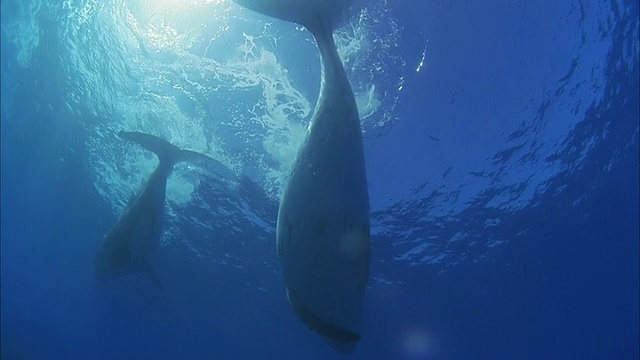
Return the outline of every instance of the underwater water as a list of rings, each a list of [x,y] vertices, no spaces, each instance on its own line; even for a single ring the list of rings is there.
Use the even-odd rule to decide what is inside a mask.
[[[279,197],[314,108],[320,85],[320,64],[315,42],[305,29],[244,10],[229,0],[2,0],[1,58],[1,359],[525,359],[639,359],[638,246],[639,13],[637,0],[543,0],[532,2],[433,0],[367,0],[351,13],[334,35],[358,104],[363,133],[371,210],[372,264],[362,310],[362,338],[353,354],[340,356],[293,314],[287,301],[275,248],[275,226]],[[152,264],[166,291],[133,274],[101,286],[93,276],[97,246],[158,163],[154,155],[116,136],[120,130],[147,132],[215,158],[244,180],[233,184],[195,166],[177,165],[167,185],[165,230]]]

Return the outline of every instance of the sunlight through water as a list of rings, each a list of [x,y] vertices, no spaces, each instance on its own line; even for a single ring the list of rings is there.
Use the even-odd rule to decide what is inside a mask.
[[[275,240],[279,201],[315,108],[321,84],[321,64],[315,39],[304,27],[255,13],[229,0],[8,0],[0,2],[2,22],[1,122],[2,126],[2,358],[226,358],[331,359],[341,357],[294,316],[288,304]],[[637,294],[631,270],[637,269],[638,109],[638,0],[451,1],[368,0],[349,10],[333,35],[360,114],[370,210],[371,271],[362,302],[362,338],[352,359],[479,359],[622,358],[637,346]],[[144,132],[215,159],[222,165],[177,163],[167,181],[163,223],[144,217],[135,233],[163,232],[150,264],[167,291],[161,293],[141,275],[116,279],[104,289],[94,281],[96,249],[158,166],[157,155],[118,135],[120,131]],[[307,0],[273,0],[302,5]]]
[[[610,36],[614,5],[604,1],[598,11],[582,13],[568,3],[545,2],[540,7],[517,6],[523,14],[530,10],[552,15],[546,33],[529,32],[533,14],[498,23],[491,18],[477,17],[479,24],[494,24],[488,31],[511,35],[501,40],[513,53],[491,58],[485,49],[496,44],[492,37],[470,40],[471,32],[447,33],[466,12],[481,11],[482,5],[440,7],[433,5],[422,28],[417,28],[400,3],[376,0],[350,15],[334,36],[353,90],[362,121],[372,213],[372,233],[376,239],[391,239],[394,245],[392,258],[413,265],[453,264],[473,258],[461,259],[451,246],[482,244],[481,256],[507,242],[503,236],[488,237],[480,243],[468,229],[438,232],[467,210],[514,213],[536,203],[551,188],[551,181],[564,170],[563,154],[575,152],[570,171],[577,172],[599,143],[608,139],[596,134],[569,148],[568,137],[605,98],[608,80],[604,71],[613,42]],[[317,48],[312,36],[301,27],[255,14],[228,0],[175,1],[159,0],[65,1],[61,3],[31,0],[2,3],[3,31],[8,44],[16,48],[16,66],[25,69],[35,66],[34,56],[50,47],[56,48],[62,106],[69,115],[64,121],[86,130],[86,160],[97,192],[117,215],[155,167],[155,156],[116,137],[119,130],[140,131],[160,136],[182,148],[198,151],[217,159],[235,174],[249,178],[276,204],[312,115],[319,88],[320,70]],[[212,174],[185,166],[177,167],[169,181],[167,196],[171,225],[187,220],[175,209],[186,206],[216,208],[197,190]],[[3,114],[17,113],[8,100],[2,103]],[[637,42],[624,52],[627,59],[637,52]],[[52,109],[46,104],[32,104],[34,109]],[[479,220],[479,224],[500,216],[493,214]],[[415,214],[408,229],[405,214]],[[462,50],[476,53],[476,57],[462,56]],[[410,134],[411,140],[392,140]],[[567,26],[583,31],[562,31]]]

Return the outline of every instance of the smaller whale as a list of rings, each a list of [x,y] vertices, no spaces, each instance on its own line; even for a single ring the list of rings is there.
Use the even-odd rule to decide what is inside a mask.
[[[184,161],[207,167],[213,165],[216,170],[225,169],[224,165],[205,155],[189,150],[183,150],[162,139],[148,134],[136,132],[120,132],[119,136],[124,139],[132,141],[153,152],[159,157],[159,163],[139,194],[133,198],[127,206],[119,219],[105,237],[97,252],[95,264],[96,277],[101,281],[134,273],[141,273],[162,289],[165,289],[150,265],[150,259],[157,247],[163,230],[163,223],[165,208],[166,186],[167,180],[175,164]]]

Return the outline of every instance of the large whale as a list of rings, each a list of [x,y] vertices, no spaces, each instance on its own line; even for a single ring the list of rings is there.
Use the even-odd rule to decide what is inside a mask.
[[[150,264],[151,257],[158,245],[162,233],[167,179],[176,163],[186,161],[204,166],[214,165],[218,169],[224,169],[223,165],[208,156],[189,150],[182,150],[166,141],[157,137],[147,134],[135,132],[120,132],[119,136],[124,139],[132,141],[153,152],[159,157],[159,163],[145,185],[142,191],[130,201],[120,218],[104,238],[97,252],[95,264],[96,277],[101,280],[136,273],[142,273],[162,289],[162,284],[156,276]]]
[[[307,133],[295,160],[282,197],[277,218],[277,248],[288,299],[294,312],[308,327],[322,335],[337,350],[344,353],[352,352],[360,338],[361,302],[369,276],[370,260],[370,230],[368,193],[360,121],[353,93],[333,39],[333,30],[338,24],[346,9],[354,4],[354,0],[233,0],[240,5],[269,16],[297,23],[307,28],[316,39],[321,59],[321,85],[319,97]]]

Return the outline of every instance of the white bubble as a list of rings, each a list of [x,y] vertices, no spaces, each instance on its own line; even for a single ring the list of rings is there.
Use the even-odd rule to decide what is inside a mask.
[[[401,335],[400,342],[402,353],[410,359],[428,359],[435,356],[437,347],[437,340],[433,334],[422,328],[416,327],[406,331]]]

